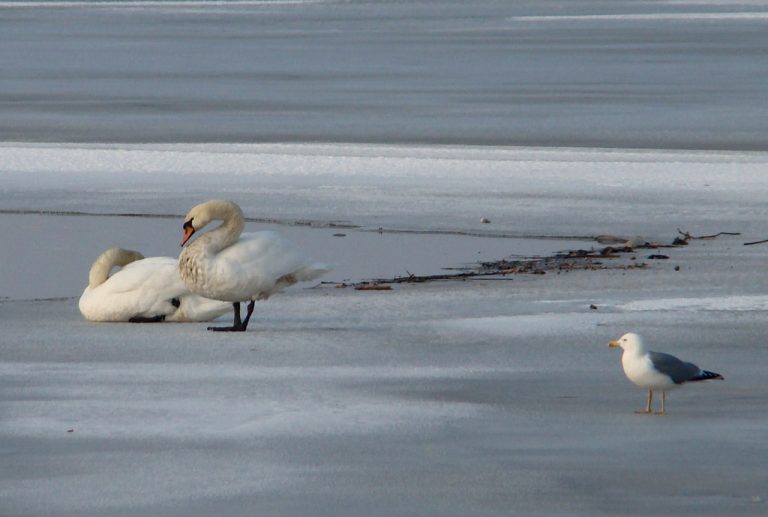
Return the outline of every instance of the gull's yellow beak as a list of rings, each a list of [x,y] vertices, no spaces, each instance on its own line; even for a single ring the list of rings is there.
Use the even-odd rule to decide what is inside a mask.
[[[614,340],[612,342],[611,340],[608,344],[609,347],[620,347],[620,345],[618,341]]]

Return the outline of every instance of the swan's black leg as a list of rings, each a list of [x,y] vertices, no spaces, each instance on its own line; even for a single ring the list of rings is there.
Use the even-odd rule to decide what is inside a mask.
[[[240,302],[233,303],[234,314],[234,318],[233,325],[229,327],[208,327],[207,329],[211,331],[244,331],[245,327],[241,321],[240,310]]]
[[[240,310],[241,306],[240,302],[235,302],[237,303],[233,303],[234,313],[233,330],[240,330],[242,326]]]
[[[247,308],[247,312],[245,318],[242,323],[242,330],[246,330],[247,326],[252,314],[254,309],[255,302],[256,301],[252,300],[248,303]]]
[[[166,319],[166,315],[159,315],[152,317],[147,317],[139,316],[131,317],[128,321],[132,323],[149,323],[162,322]]]

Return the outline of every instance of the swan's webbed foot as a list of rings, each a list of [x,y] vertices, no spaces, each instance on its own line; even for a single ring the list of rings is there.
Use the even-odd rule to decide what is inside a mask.
[[[130,318],[127,322],[134,323],[151,323],[162,322],[166,320],[166,315],[158,315],[153,317],[135,316]]]
[[[248,320],[252,311],[252,307],[253,301],[249,305],[249,311],[245,321],[241,321],[240,312],[240,303],[238,302],[233,303],[234,314],[234,318],[233,325],[228,327],[207,327],[207,330],[211,331],[234,332],[242,332],[246,330],[247,326]]]
[[[232,332],[242,332],[246,330],[246,329],[241,326],[240,327],[230,326],[228,327],[207,327],[207,330],[211,331]]]

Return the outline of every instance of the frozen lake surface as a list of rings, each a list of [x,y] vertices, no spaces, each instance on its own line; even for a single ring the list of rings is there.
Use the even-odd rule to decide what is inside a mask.
[[[338,145],[229,146],[207,145],[5,145],[0,150],[4,181],[0,218],[4,238],[0,328],[0,500],[7,515],[441,515],[563,514],[574,515],[764,515],[768,435],[765,332],[768,283],[764,274],[766,247],[742,245],[766,236],[766,153],[737,153]],[[232,197],[242,204],[254,230],[271,217],[317,259],[338,258],[340,277],[366,275],[414,259],[428,267],[471,260],[483,244],[483,253],[536,253],[595,241],[545,239],[540,236],[645,235],[648,239],[671,243],[679,227],[696,235],[742,232],[662,250],[669,260],[648,260],[653,250],[637,250],[635,261],[648,267],[515,276],[509,281],[479,280],[396,287],[387,293],[297,286],[259,305],[247,334],[208,334],[204,324],[95,324],[82,321],[76,303],[92,258],[105,247],[118,244],[165,256],[177,253],[181,219],[187,208],[208,197]],[[623,377],[618,353],[606,344],[627,331],[640,332],[651,345],[723,374],[726,381],[686,387],[669,395],[667,418],[635,415],[646,395]],[[33,212],[60,210],[91,215],[40,215]],[[379,227],[427,233],[377,233]],[[99,216],[116,213],[148,214],[152,217]],[[311,220],[315,228],[284,223]],[[334,220],[349,227],[327,227]]]
[[[363,142],[676,148],[767,149],[768,121],[765,87],[768,82],[768,1],[610,1],[602,0],[506,1],[502,0],[381,2],[324,0],[214,2],[158,1],[9,1],[0,2],[0,115],[0,141],[99,142]]]
[[[742,244],[768,237],[768,61],[768,0],[380,2],[323,0],[165,1],[0,0],[0,437],[0,514],[76,516],[268,516],[761,515],[768,513],[768,382],[766,247]],[[276,227],[317,259],[337,265],[324,281],[439,272],[483,260],[599,246],[593,237],[607,234],[670,244],[681,229],[695,236],[739,232],[674,248],[638,251],[607,263],[646,266],[395,286],[391,291],[367,292],[312,285],[296,286],[258,306],[248,332],[238,335],[209,334],[203,324],[93,324],[83,320],[76,307],[91,261],[106,247],[120,245],[151,255],[178,255],[182,217],[193,205],[211,198],[230,198],[244,207],[249,230]],[[631,330],[643,335],[649,345],[723,374],[725,381],[685,387],[669,395],[667,418],[635,415],[646,395],[623,377],[619,354],[606,344]]]

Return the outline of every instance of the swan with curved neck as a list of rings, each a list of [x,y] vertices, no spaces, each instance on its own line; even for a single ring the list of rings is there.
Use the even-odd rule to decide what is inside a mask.
[[[182,280],[192,292],[208,298],[231,302],[234,310],[234,320],[232,327],[209,327],[209,330],[236,331],[245,331],[253,311],[255,300],[265,300],[275,293],[295,283],[315,279],[329,270],[327,266],[314,263],[294,244],[273,231],[263,231],[242,234],[245,222],[240,206],[230,201],[212,200],[196,206],[189,211],[183,225],[184,236],[181,245],[185,246],[193,235],[213,221],[223,221],[218,227],[198,237],[183,250],[179,258],[179,269]],[[247,313],[243,319],[240,314],[240,303],[248,300]]]
[[[89,272],[89,283],[80,297],[79,308],[84,317],[90,321],[113,322],[208,321],[225,313],[230,306],[226,303],[207,299],[191,293],[179,276],[177,259],[169,257],[154,257],[146,258],[139,252],[116,247],[105,250],[94,262]],[[122,268],[110,276],[110,272],[116,267]]]
[[[108,279],[111,271],[114,267],[123,267],[132,262],[146,258],[139,252],[116,247],[106,249],[94,262],[89,272],[89,287],[93,289],[102,284]]]

